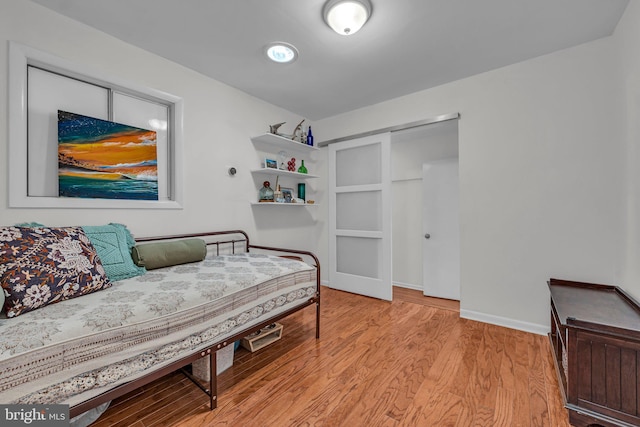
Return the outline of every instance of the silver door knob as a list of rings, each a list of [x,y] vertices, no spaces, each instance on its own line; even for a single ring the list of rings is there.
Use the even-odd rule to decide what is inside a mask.
[[[425,239],[430,239],[431,235],[428,233],[424,235]]]

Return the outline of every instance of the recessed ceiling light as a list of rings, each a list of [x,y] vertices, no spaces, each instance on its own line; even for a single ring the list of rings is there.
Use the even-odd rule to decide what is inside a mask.
[[[298,56],[298,52],[296,48],[292,45],[288,43],[282,42],[272,42],[266,46],[265,51],[267,57],[271,60],[278,63],[290,63],[296,60]]]

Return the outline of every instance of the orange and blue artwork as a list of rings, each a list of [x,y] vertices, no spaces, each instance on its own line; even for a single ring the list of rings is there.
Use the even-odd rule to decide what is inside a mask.
[[[158,200],[156,132],[144,129],[69,112],[58,110],[58,169],[59,197],[67,197],[109,199]]]

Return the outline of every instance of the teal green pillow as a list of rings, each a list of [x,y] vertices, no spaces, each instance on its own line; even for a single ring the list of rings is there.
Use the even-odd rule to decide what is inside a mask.
[[[139,266],[134,263],[131,255],[131,250],[135,245],[135,240],[127,228],[123,224],[109,223],[111,224],[100,226],[83,226],[82,228],[96,250],[110,281],[116,281],[141,275],[146,272],[145,268]]]
[[[206,242],[201,239],[194,238],[181,240],[162,242],[156,242],[136,245],[132,251],[132,257],[135,263],[139,266],[143,266],[148,270],[194,262],[201,261],[205,258],[207,251]]]

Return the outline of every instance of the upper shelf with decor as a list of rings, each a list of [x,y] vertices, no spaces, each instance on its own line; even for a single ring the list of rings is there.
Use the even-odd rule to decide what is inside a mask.
[[[310,146],[281,136],[270,133],[266,133],[252,138],[250,139],[257,148],[262,151],[272,152],[276,153],[282,150],[286,150],[288,152],[292,151],[302,153],[308,153],[317,151],[320,149],[314,146]]]
[[[276,175],[295,178],[301,179],[318,178],[318,176],[310,174],[302,173],[291,171],[279,169],[265,168],[261,168],[257,169],[254,169],[249,172],[256,174]]]

